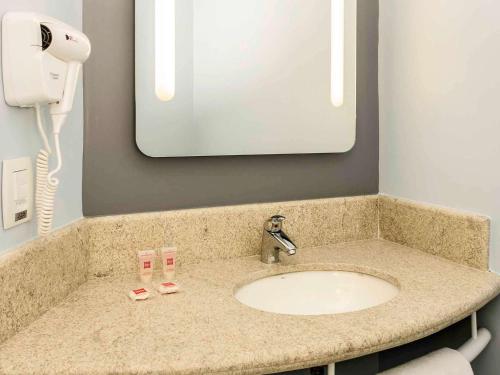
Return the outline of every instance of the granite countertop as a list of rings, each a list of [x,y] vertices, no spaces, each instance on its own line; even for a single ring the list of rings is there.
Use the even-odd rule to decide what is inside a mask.
[[[133,277],[92,279],[28,327],[0,346],[0,374],[263,374],[332,363],[404,344],[435,332],[465,317],[481,307],[500,292],[500,277],[494,274],[466,267],[423,252],[382,240],[366,240],[300,250],[295,257],[284,257],[282,265],[265,265],[256,257],[213,261],[183,267],[177,274],[177,280],[181,285],[181,293],[165,296],[156,295],[148,301],[132,302],[127,296],[128,291],[142,285]],[[279,315],[256,310],[239,303],[233,296],[234,288],[245,281],[276,273],[311,269],[326,270],[355,270],[376,275],[396,283],[400,288],[399,295],[387,303],[361,311],[336,315],[310,316]]]

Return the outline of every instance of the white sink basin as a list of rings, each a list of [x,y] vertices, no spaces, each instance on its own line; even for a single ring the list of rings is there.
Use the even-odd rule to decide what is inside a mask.
[[[336,271],[306,271],[281,274],[259,279],[243,286],[236,291],[235,296],[240,302],[253,308],[263,311],[282,314],[299,315],[313,315],[334,314],[357,311],[378,305],[387,302],[398,294],[399,290],[396,286],[380,278],[356,272]]]

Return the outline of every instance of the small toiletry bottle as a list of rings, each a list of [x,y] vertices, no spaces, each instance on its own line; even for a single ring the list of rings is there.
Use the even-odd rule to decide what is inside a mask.
[[[166,281],[173,281],[175,278],[176,253],[177,250],[176,247],[165,247],[161,249],[161,256],[162,260],[163,272]]]
[[[142,282],[148,283],[152,281],[154,267],[154,263],[156,256],[156,251],[152,250],[142,251],[138,252],[138,257],[139,275]]]

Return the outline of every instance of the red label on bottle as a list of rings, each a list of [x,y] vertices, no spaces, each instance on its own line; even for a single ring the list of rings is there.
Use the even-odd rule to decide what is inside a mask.
[[[144,268],[147,269],[151,268],[151,261],[145,261],[144,264]]]
[[[166,262],[167,266],[168,264],[169,266],[174,264],[174,258],[167,258]]]

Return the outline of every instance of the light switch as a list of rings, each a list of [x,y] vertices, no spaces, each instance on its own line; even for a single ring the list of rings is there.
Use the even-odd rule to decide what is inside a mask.
[[[28,198],[29,192],[29,174],[27,170],[22,170],[14,172],[15,178],[15,183],[14,192],[16,203],[22,203],[18,201],[24,201]]]
[[[21,159],[3,160],[2,183],[2,203],[3,223],[4,229],[8,229],[12,227],[26,222],[32,220],[33,210],[33,176],[31,158],[19,158]]]

